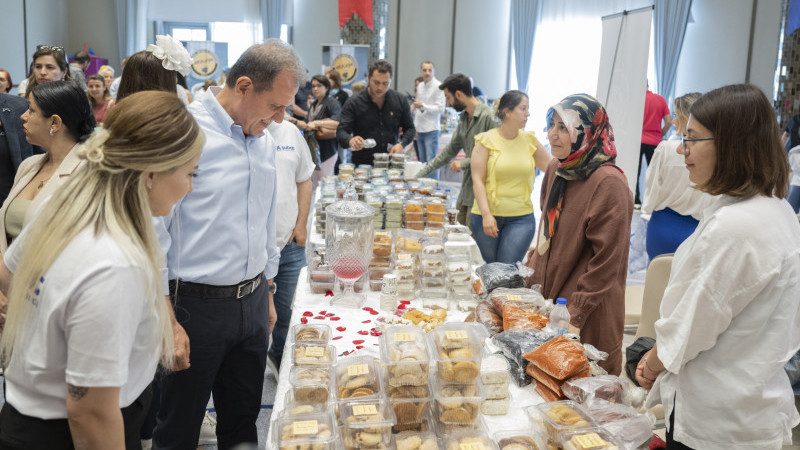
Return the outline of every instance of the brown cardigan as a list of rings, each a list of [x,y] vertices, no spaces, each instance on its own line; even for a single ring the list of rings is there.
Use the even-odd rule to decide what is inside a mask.
[[[625,293],[632,213],[633,209],[632,195],[625,176],[616,167],[604,166],[594,171],[588,179],[583,181],[568,181],[558,227],[547,252],[540,256],[535,248],[529,253],[527,265],[536,271],[528,280],[528,284],[541,284],[545,298],[566,297],[572,325],[580,329],[581,340],[609,353],[609,358],[600,365],[611,374],[618,375],[621,370],[621,350],[624,327]],[[554,180],[559,160],[553,159],[548,166],[543,181],[540,207],[544,208]]]

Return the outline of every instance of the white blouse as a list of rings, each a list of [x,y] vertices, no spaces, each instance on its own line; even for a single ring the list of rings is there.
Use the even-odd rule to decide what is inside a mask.
[[[783,366],[800,347],[800,224],[788,203],[784,199],[760,197],[744,199],[720,196],[716,202],[704,211],[697,229],[678,249],[674,257],[670,279],[661,304],[661,317],[655,325],[658,356],[667,368],[658,378],[648,398],[648,405],[663,402],[666,418],[675,409],[674,438],[689,447],[707,449],[779,449],[783,443],[791,443],[791,428],[800,423],[789,381]]]
[[[692,187],[685,164],[683,155],[676,153],[681,141],[676,139],[661,142],[656,148],[646,173],[646,188],[641,210],[646,214],[669,208],[681,215],[694,217],[699,220],[701,212],[713,203],[714,197]]]

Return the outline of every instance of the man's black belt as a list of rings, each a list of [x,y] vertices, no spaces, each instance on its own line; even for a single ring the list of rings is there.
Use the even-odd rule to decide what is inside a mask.
[[[234,298],[239,299],[254,292],[259,287],[263,280],[263,272],[255,277],[235,285],[223,286],[218,286],[182,281],[178,281],[178,294],[184,294],[188,296],[207,299]],[[176,281],[170,279],[169,284],[170,293],[174,293]]]

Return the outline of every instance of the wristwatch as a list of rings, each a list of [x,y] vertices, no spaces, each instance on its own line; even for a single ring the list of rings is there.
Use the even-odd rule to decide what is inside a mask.
[[[277,291],[277,283],[273,281],[272,284],[268,284],[268,292],[274,295]]]

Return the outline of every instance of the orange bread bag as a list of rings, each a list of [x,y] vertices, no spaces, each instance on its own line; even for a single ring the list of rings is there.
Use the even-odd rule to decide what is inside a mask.
[[[536,390],[546,402],[552,402],[564,399],[555,393],[543,385],[537,383],[535,387]]]
[[[507,303],[502,307],[502,321],[504,330],[518,329],[527,330],[540,330],[550,322],[547,316],[531,311],[523,309]]]
[[[564,336],[558,336],[546,342],[539,347],[524,355],[523,358],[536,365],[538,368],[557,380],[564,380],[576,374],[588,365],[588,360],[585,355],[583,346],[579,342],[568,339]]]

